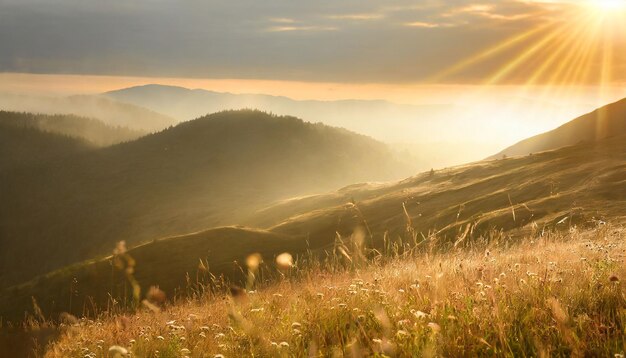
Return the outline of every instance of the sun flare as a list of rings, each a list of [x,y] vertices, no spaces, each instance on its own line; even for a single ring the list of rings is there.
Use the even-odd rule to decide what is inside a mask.
[[[626,0],[589,0],[589,5],[598,10],[605,12],[618,10],[622,10],[626,9]]]

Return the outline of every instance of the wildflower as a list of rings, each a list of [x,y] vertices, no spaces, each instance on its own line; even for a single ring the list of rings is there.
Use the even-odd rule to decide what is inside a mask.
[[[276,257],[276,262],[277,266],[279,269],[284,271],[290,269],[293,265],[293,258],[291,254],[285,252],[281,254]]]
[[[159,340],[164,340],[164,337],[160,335],[155,338]]]
[[[429,322],[427,325],[434,333],[438,333],[441,329],[439,325],[438,324],[433,322]]]
[[[164,304],[166,300],[166,296],[165,292],[161,290],[158,286],[151,286],[146,294],[146,298],[150,303],[157,304]]]
[[[180,351],[181,353],[186,355],[191,353],[191,351],[190,350],[186,348],[182,348]]]
[[[404,319],[406,320],[401,320],[397,322],[398,326],[405,327],[403,326],[408,326],[410,322],[408,319]]]
[[[424,312],[417,310],[419,311],[415,311],[411,310],[411,313],[417,318],[424,318],[428,316],[428,314]]]
[[[372,339],[373,342],[378,344],[382,344],[382,340],[381,339],[377,339],[376,338]]]
[[[253,253],[246,258],[246,264],[249,270],[252,271],[256,271],[262,262],[262,256],[258,253]]]
[[[290,345],[286,342],[284,341],[282,342],[278,345],[282,348],[288,348],[289,346]]]
[[[410,335],[404,330],[399,330],[396,332],[396,336],[399,338],[401,338]]]
[[[109,348],[109,355],[113,356],[114,357],[122,357],[128,355],[128,350],[125,348],[120,346],[114,345],[110,347]]]

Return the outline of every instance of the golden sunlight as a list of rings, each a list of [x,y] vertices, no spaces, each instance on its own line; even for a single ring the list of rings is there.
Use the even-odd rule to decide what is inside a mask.
[[[593,7],[602,11],[612,11],[626,8],[626,1],[622,0],[591,0],[593,1],[589,1],[589,5]]]

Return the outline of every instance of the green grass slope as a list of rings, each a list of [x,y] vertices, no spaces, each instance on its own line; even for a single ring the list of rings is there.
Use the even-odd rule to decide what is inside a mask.
[[[330,190],[352,182],[368,180],[383,180],[401,176],[403,165],[394,159],[386,146],[367,137],[324,125],[307,123],[292,117],[279,117],[256,111],[233,111],[214,114],[126,143],[81,153],[69,159],[49,160],[31,171],[6,171],[0,189],[0,237],[3,249],[0,253],[0,287],[5,287],[64,266],[110,252],[110,248],[119,240],[126,240],[133,245],[153,238],[192,232],[215,226],[233,224],[262,206],[295,195]]]
[[[136,247],[128,252],[136,261],[136,276],[142,289],[157,284],[171,296],[180,288],[187,286],[187,276],[193,281],[204,272],[197,267],[201,259],[214,275],[223,274],[234,279],[242,278],[234,262],[242,263],[247,255],[259,251],[270,263],[275,255],[285,251],[302,255],[309,250],[320,253],[333,248],[338,233],[348,243],[354,231],[364,227],[372,233],[364,238],[368,243],[380,248],[385,242],[405,240],[430,244],[441,251],[456,245],[468,245],[479,237],[486,237],[494,230],[502,230],[506,236],[516,237],[547,230],[601,225],[602,220],[622,224],[626,223],[626,138],[619,137],[525,157],[482,162],[419,175],[397,183],[373,185],[354,185],[330,194],[294,199],[261,211],[249,224],[266,227],[262,230],[231,227],[211,230],[201,233],[159,240]],[[45,312],[70,311],[81,314],[86,296],[95,296],[98,303],[105,304],[108,291],[123,300],[125,277],[111,267],[111,257],[51,273],[3,292],[0,298],[1,315],[20,315],[31,306],[30,296],[35,297]],[[72,307],[68,307],[72,291]]]
[[[573,120],[551,131],[531,137],[509,147],[492,157],[493,158],[499,158],[504,155],[509,156],[527,155],[533,153],[560,148],[566,146],[574,145],[583,142],[588,142],[626,133],[626,98],[619,101],[608,105]]]

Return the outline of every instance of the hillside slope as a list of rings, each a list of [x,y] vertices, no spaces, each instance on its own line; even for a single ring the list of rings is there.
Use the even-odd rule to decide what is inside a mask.
[[[98,119],[110,126],[117,127],[123,127],[142,132],[152,132],[162,130],[181,121],[153,111],[132,104],[116,101],[107,97],[85,95],[64,97],[29,96],[5,94],[0,94],[0,109],[7,111],[28,112],[46,114],[71,114],[79,116]]]
[[[40,131],[54,133],[85,140],[97,146],[107,146],[136,139],[147,133],[122,127],[112,127],[99,120],[91,118],[80,117],[73,115],[50,115],[0,111],[0,124],[5,128],[9,126],[16,128],[32,128]]]
[[[40,117],[0,111],[0,183],[6,183],[7,179],[15,174],[16,167],[30,167],[34,165],[43,165],[47,162],[69,157],[93,149],[94,145],[81,138],[72,137],[58,133],[41,131],[37,126],[37,121],[30,118]]]
[[[602,226],[589,230],[573,230],[562,235],[547,234],[528,237],[519,244],[483,244],[441,255],[420,251],[396,257],[391,254],[383,254],[356,269],[341,260],[324,267],[296,266],[286,277],[271,284],[258,285],[253,293],[232,297],[222,290],[201,294],[197,299],[176,301],[157,313],[146,309],[126,314],[102,315],[96,319],[84,320],[70,328],[58,327],[59,338],[44,349],[47,357],[78,357],[103,351],[101,347],[122,346],[135,356],[148,357],[157,355],[201,357],[212,356],[334,356],[355,357],[376,356],[399,357],[533,357],[546,356],[618,357],[623,354],[626,338],[623,329],[626,317],[622,278],[626,276],[624,230]],[[42,347],[42,335],[35,331],[22,340],[37,336]]]
[[[158,237],[192,232],[212,226],[236,223],[263,205],[295,195],[327,191],[352,182],[392,179],[404,175],[403,166],[393,158],[386,146],[369,138],[340,129],[305,122],[292,117],[278,117],[255,111],[235,111],[214,114],[126,143],[82,153],[67,159],[50,160],[34,169],[6,173],[0,186],[0,238],[3,249],[0,253],[0,288],[69,264],[106,253],[118,240],[127,240],[130,245]]]
[[[626,133],[626,99],[607,105],[592,112],[577,118],[551,131],[528,138],[507,148],[490,158],[494,159],[502,157],[503,155],[510,156],[526,155],[533,153],[560,148],[566,146],[574,145],[583,142],[595,141],[612,136],[620,135]]]
[[[249,254],[259,251],[270,263],[276,254],[286,251],[293,254],[332,252],[339,234],[347,244],[365,227],[365,242],[379,248],[394,241],[419,242],[430,245],[437,251],[460,245],[470,245],[479,238],[490,237],[495,229],[497,237],[520,237],[531,233],[587,226],[596,227],[604,222],[626,224],[626,145],[625,136],[520,158],[483,162],[419,175],[397,183],[373,185],[355,185],[330,194],[294,199],[261,211],[249,223],[267,228],[259,230],[234,227],[214,229],[201,233],[159,240],[130,249],[129,254],[136,259],[135,276],[143,289],[157,284],[170,295],[187,286],[186,277],[196,278],[205,274],[198,267],[199,259],[214,275],[223,274],[232,279],[241,280],[241,273],[236,262],[242,263]],[[72,311],[81,314],[82,307],[68,307],[70,287],[74,287],[73,302],[82,302],[88,296],[94,296],[101,305],[109,292],[121,294],[126,284],[122,273],[111,276],[111,257],[60,270],[3,292],[0,301],[6,315],[28,309],[31,295],[35,297],[46,312]]]

